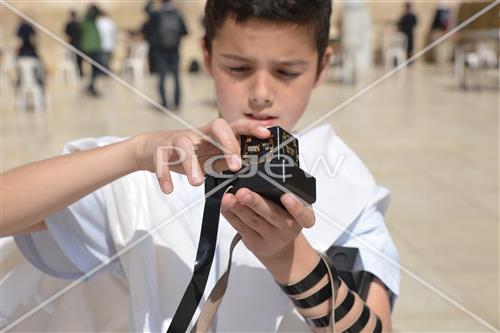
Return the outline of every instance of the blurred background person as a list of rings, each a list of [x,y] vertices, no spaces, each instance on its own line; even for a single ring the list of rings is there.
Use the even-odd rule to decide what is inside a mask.
[[[164,108],[168,106],[165,90],[165,80],[167,73],[171,73],[174,78],[174,107],[171,109],[178,109],[181,101],[181,92],[179,72],[180,55],[179,50],[182,38],[188,34],[186,26],[182,17],[170,0],[161,0],[161,7],[158,11],[154,11],[152,1],[148,2],[146,9],[151,19],[151,41],[154,46],[152,55],[155,68],[159,75],[159,82],[158,86],[161,99],[161,104]]]
[[[84,20],[80,23],[81,35],[81,50],[94,61],[103,66],[102,57],[101,39],[96,23],[97,17],[99,16],[100,12],[99,8],[95,5],[91,5],[87,11]],[[87,88],[87,93],[91,96],[97,97],[101,94],[96,90],[95,83],[97,77],[101,72],[96,66],[92,65],[92,70],[90,82]]]
[[[444,1],[439,1],[436,7],[429,31],[426,37],[426,46],[431,44],[443,36],[448,31],[451,26],[452,15],[448,4]],[[437,62],[438,63],[443,63],[449,61],[451,58],[452,40],[446,40],[427,52],[424,56],[425,61],[431,63]]]
[[[18,27],[16,33],[17,36],[20,40],[21,44],[19,48],[17,53],[18,57],[26,56],[30,57],[34,57],[38,58],[39,57],[36,49],[34,40],[35,36],[35,31],[30,23],[27,22],[23,19],[21,19]]]
[[[77,17],[76,11],[72,10],[70,12],[70,20],[66,23],[64,32],[67,37],[68,42],[74,47],[80,51],[80,42],[81,38],[80,27],[80,23]],[[80,77],[83,77],[83,73],[82,64],[83,59],[79,55],[75,55],[76,57],[76,61]]]
[[[407,39],[407,59],[411,58],[414,48],[414,30],[418,22],[417,16],[413,12],[411,3],[407,2],[405,5],[405,9],[404,13],[397,23],[398,29],[401,32],[406,35]]]
[[[157,73],[153,56],[155,52],[155,47],[153,39],[154,33],[153,21],[152,17],[149,13],[151,5],[149,3],[145,8],[145,10],[148,15],[147,20],[141,25],[140,31],[144,39],[148,44],[149,48],[147,58],[148,62],[149,72],[151,74]]]
[[[45,95],[44,91],[45,83],[45,70],[37,50],[35,40],[35,31],[32,25],[23,19],[21,19],[15,35],[20,39],[20,46],[17,53],[17,58],[15,62],[16,82],[15,80],[16,92],[16,106],[18,109],[27,110],[29,106],[36,110],[41,110],[45,108]]]
[[[499,156],[498,125],[499,85],[498,72],[500,24],[498,4],[439,43],[424,55],[437,56],[433,62],[418,61],[411,69],[401,68],[365,93],[359,94],[363,87],[341,84],[342,66],[342,30],[338,23],[346,6],[345,1],[335,1],[331,40],[337,47],[338,59],[324,84],[312,94],[307,118],[296,130],[303,130],[312,120],[325,119],[348,142],[352,142],[357,151],[374,171],[377,181],[388,185],[393,193],[393,208],[387,222],[402,253],[402,263],[408,267],[426,267],[421,276],[446,291],[449,295],[498,328],[498,160]],[[2,79],[2,142],[3,170],[57,154],[64,143],[76,137],[131,136],[146,130],[175,130],[184,126],[160,112],[147,111],[147,102],[125,89],[121,83],[111,80],[101,87],[100,76],[96,86],[108,97],[100,99],[82,98],[81,85],[55,79],[60,44],[33,25],[34,33],[28,32],[33,43],[25,43],[22,54],[35,54],[45,61],[47,71],[45,93],[50,112],[20,112],[16,110],[17,78],[25,84],[35,71],[27,69],[25,79],[19,76],[22,60],[38,60],[34,57],[17,57],[23,40],[16,34],[21,22],[13,11],[3,10],[0,33],[2,38],[0,75]],[[54,316],[63,316],[66,320],[60,330],[87,332],[95,330],[95,322],[105,323],[107,332],[127,332],[128,299],[118,297],[127,288],[118,275],[106,285],[116,297],[110,299],[101,292],[106,278],[97,273],[98,285],[80,284],[58,301],[51,303],[51,311],[39,311],[8,331],[25,332],[54,331]],[[484,327],[413,280],[404,273],[400,298],[396,302],[394,332],[456,331],[484,332]],[[0,316],[2,322],[11,323],[68,285],[68,281],[38,274],[33,266],[24,260],[13,241],[1,244],[4,294]],[[440,37],[496,1],[429,1],[412,1],[412,12],[419,20],[414,30],[413,41],[417,51],[430,44],[429,28]],[[372,53],[379,59],[367,77],[376,81],[390,72],[384,61],[388,43],[396,33],[398,21],[403,13],[405,1],[363,2],[372,19]],[[217,107],[209,76],[203,72],[199,75],[181,74],[185,85],[181,110],[176,114],[197,126],[217,118]],[[83,20],[89,1],[76,1],[71,4],[38,6],[28,1],[18,1],[11,4],[52,31],[58,31],[63,37],[70,9],[76,9],[78,23]],[[182,40],[182,70],[186,70],[191,59],[203,59],[198,43],[204,32],[198,24],[204,8],[203,1],[174,1],[189,28],[189,36]],[[108,0],[104,7],[119,29],[138,31],[145,21],[148,41],[153,42],[152,20],[143,13],[147,1],[120,2]],[[119,31],[112,63],[117,66],[131,54],[124,51],[142,40],[139,34],[131,34],[128,41],[121,40]],[[149,96],[158,97],[157,77],[145,76],[145,85],[139,89]],[[83,317],[81,311],[68,311],[68,306],[92,309],[92,317]],[[406,36],[398,31],[404,37],[399,64],[406,59]],[[446,61],[439,61],[439,52],[449,42]],[[342,108],[332,118],[324,119],[326,111]],[[32,94],[27,94],[26,105],[30,111],[33,101]],[[449,23],[441,10],[445,7],[450,9]],[[464,296],[464,287],[475,291]],[[159,9],[160,0],[155,0],[155,9]],[[484,253],[496,254],[485,258]],[[91,67],[84,65],[84,73]]]
[[[99,33],[101,42],[102,59],[103,66],[110,70],[110,64],[112,57],[116,44],[116,27],[113,21],[106,12],[101,11],[96,21],[97,28]]]

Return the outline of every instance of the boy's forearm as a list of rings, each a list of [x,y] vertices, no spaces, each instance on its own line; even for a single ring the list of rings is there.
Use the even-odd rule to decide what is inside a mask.
[[[294,284],[303,279],[314,270],[320,261],[320,257],[317,251],[311,246],[302,233],[300,233],[288,250],[282,254],[279,258],[261,260],[273,276],[277,283],[284,285],[289,285]],[[385,332],[391,332],[391,321],[389,299],[385,288],[382,288],[383,284],[380,280],[376,279],[376,283],[372,283],[366,304],[381,320]],[[299,309],[302,315],[312,318],[323,315],[328,311],[330,304],[324,303],[309,309]],[[320,287],[314,287],[305,294],[316,293]],[[314,328],[314,331],[321,332],[330,331],[323,328]],[[300,298],[302,297],[299,293],[296,297]],[[322,284],[321,281],[318,285]]]
[[[1,189],[2,195],[0,196],[1,216],[0,232],[1,236],[13,235],[42,221],[48,216],[68,206],[83,197],[118,178],[137,170],[136,155],[136,139],[132,139],[107,146],[33,163],[1,174]]]
[[[262,259],[263,263],[273,276],[276,281],[281,284],[290,284],[299,281],[312,271],[317,264],[320,258],[318,253],[312,248],[301,232],[288,249],[277,258],[269,259]]]

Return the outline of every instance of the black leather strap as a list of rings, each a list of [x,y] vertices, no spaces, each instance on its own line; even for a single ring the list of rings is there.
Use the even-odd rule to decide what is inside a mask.
[[[376,325],[374,331],[374,333],[382,333],[382,323],[379,317],[377,317],[376,321]]]
[[[347,295],[343,302],[335,309],[335,319],[336,321],[340,321],[348,312],[350,312],[354,304],[355,298],[354,294],[349,290],[348,289]]]
[[[360,333],[366,325],[368,323],[370,315],[370,310],[367,305],[363,305],[363,309],[361,314],[360,316],[352,326],[348,329],[348,333]]]
[[[328,314],[322,317],[318,318],[313,318],[315,319],[305,317],[305,319],[308,324],[308,325],[320,328],[324,327],[328,327],[330,323],[331,315],[329,312]]]
[[[208,176],[205,182],[205,187],[206,199],[203,216],[202,225],[198,246],[194,270],[192,278],[186,290],[169,327],[167,333],[182,332],[186,332],[194,314],[203,295],[205,289],[215,252],[219,222],[221,200],[228,186],[223,186],[217,191],[211,195],[207,195],[208,192],[213,190],[216,186],[221,185],[221,179]]]
[[[298,307],[303,308],[310,308],[318,305],[324,302],[329,299],[332,295],[332,289],[330,283],[328,283],[318,291],[310,296],[307,297],[302,299],[295,299],[291,298],[292,302]]]
[[[327,273],[327,269],[323,260],[319,260],[319,262],[312,272],[305,277],[305,278],[298,282],[292,285],[284,285],[280,284],[281,289],[288,295],[296,295],[304,292],[310,289],[316,285]]]

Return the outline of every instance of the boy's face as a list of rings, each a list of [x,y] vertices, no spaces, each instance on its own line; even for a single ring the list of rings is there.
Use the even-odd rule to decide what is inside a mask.
[[[211,54],[204,48],[205,66],[214,80],[219,111],[222,117],[229,122],[242,118],[260,122],[265,127],[278,125],[288,130],[293,128],[305,110],[312,89],[326,78],[327,65],[318,74],[318,53],[310,27],[258,19],[250,19],[242,23],[237,23],[231,14],[218,30],[212,44]],[[328,48],[322,62],[327,64],[332,52]]]

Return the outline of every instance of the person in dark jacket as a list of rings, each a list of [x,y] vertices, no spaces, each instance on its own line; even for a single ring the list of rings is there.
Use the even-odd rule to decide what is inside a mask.
[[[80,51],[80,43],[81,39],[80,24],[77,18],[77,14],[73,9],[70,13],[70,20],[66,23],[64,32],[67,37],[69,43],[74,47]],[[83,76],[82,64],[82,60],[83,60],[80,56],[76,55],[78,69],[81,77]]]
[[[148,52],[148,61],[149,73],[152,74],[158,73],[155,67],[155,63],[153,57],[154,53],[155,53],[153,41],[153,33],[154,35],[152,18],[149,15],[147,19],[140,28],[140,33],[141,33],[144,39],[148,44],[149,47]]]
[[[414,29],[418,22],[417,16],[413,13],[411,3],[405,3],[405,12],[398,22],[398,30],[407,36],[407,59],[411,58],[414,48]]]
[[[188,32],[182,17],[173,5],[170,0],[162,0],[162,6],[160,10],[154,12],[151,0],[145,8],[150,18],[150,29],[148,39],[152,45],[152,57],[155,71],[159,74],[159,83],[158,87],[162,106],[167,108],[167,101],[165,91],[165,80],[167,73],[173,73],[175,85],[174,94],[174,109],[178,109],[181,101],[181,92],[179,72],[179,64],[180,60],[179,49],[182,38],[188,34]]]
[[[19,47],[17,55],[18,57],[27,56],[39,58],[35,45],[34,40],[35,35],[35,31],[30,23],[29,23],[23,19],[20,22],[20,23],[16,32],[17,37],[21,40],[21,46]]]
[[[22,18],[16,31],[16,35],[21,40],[21,44],[17,52],[17,57],[18,61],[24,58],[36,58],[36,66],[33,67],[34,75],[36,81],[43,90],[45,86],[45,68],[43,63],[37,51],[35,40],[36,33],[33,27],[30,23],[23,19]],[[16,66],[16,75],[17,73],[16,82],[16,88],[18,88],[22,85],[23,76],[21,73],[20,68]]]
[[[81,38],[81,50],[90,58],[100,65],[103,65],[102,58],[102,53],[100,36],[96,24],[96,20],[100,13],[99,7],[91,5],[86,13],[85,18],[80,24]],[[95,89],[95,83],[97,76],[102,72],[96,66],[92,65],[92,70],[91,79],[87,91],[89,95],[97,97],[101,94]]]

